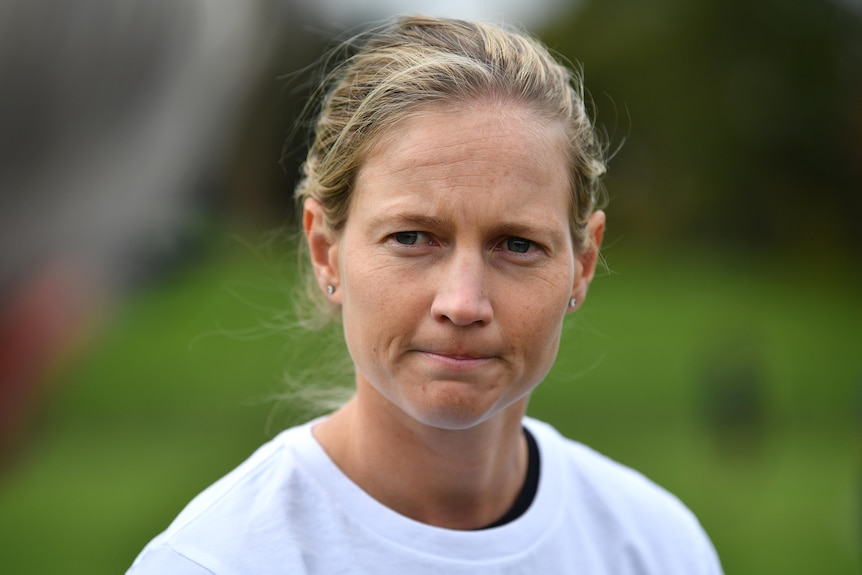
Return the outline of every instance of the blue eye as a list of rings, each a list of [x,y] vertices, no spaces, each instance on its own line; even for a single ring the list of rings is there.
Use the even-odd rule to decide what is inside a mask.
[[[419,236],[419,232],[398,232],[393,235],[395,240],[400,244],[407,245],[414,245],[418,240]]]
[[[506,240],[506,248],[511,251],[517,253],[528,253],[532,246],[532,242],[528,240],[522,238],[516,237],[511,237]]]

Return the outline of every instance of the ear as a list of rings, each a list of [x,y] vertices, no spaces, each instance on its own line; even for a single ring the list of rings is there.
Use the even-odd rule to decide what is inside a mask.
[[[322,207],[317,200],[308,197],[303,204],[303,226],[309,248],[311,261],[318,286],[329,300],[337,304],[341,304],[340,277],[338,263],[338,244],[334,233],[327,225]],[[328,294],[326,288],[330,285],[336,288],[334,294]]]
[[[576,255],[576,270],[572,293],[572,297],[576,300],[578,307],[585,300],[589,286],[594,276],[598,262],[600,249],[605,228],[605,213],[599,209],[590,216],[587,225],[587,234],[589,241],[589,247]]]

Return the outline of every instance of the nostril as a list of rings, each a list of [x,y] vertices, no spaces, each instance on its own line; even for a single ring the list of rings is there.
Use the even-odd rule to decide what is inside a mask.
[[[432,314],[439,320],[448,321],[458,326],[466,326],[478,323],[487,323],[492,318],[492,307],[487,297],[480,293],[467,294],[463,293],[448,293],[444,292],[437,295],[432,306]]]

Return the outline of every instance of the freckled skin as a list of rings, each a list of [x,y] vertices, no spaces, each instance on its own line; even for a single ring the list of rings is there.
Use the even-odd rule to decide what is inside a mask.
[[[462,111],[438,111],[408,121],[367,158],[357,178],[348,221],[331,253],[337,271],[346,343],[357,368],[357,386],[370,386],[411,418],[426,425],[449,429],[470,428],[501,412],[524,397],[544,378],[556,357],[563,318],[576,281],[577,269],[568,220],[569,186],[558,131],[520,108],[475,107]],[[511,237],[532,241],[526,254],[510,249]],[[404,244],[397,232],[418,232],[414,244]]]

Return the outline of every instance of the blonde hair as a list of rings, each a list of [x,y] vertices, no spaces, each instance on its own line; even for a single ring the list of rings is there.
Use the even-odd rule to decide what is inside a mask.
[[[398,124],[436,105],[467,105],[487,98],[521,105],[563,129],[568,145],[565,151],[570,164],[572,238],[576,250],[586,249],[589,239],[586,232],[587,221],[596,206],[601,176],[605,173],[604,151],[586,111],[581,74],[557,62],[541,43],[522,32],[488,24],[424,16],[404,16],[357,38],[358,51],[341,62],[327,77],[320,88],[325,92],[314,135],[295,194],[300,207],[306,198],[313,198],[321,204],[328,227],[336,233],[342,229],[348,217],[354,179],[371,147]],[[309,291],[320,303],[319,290],[315,285]]]

